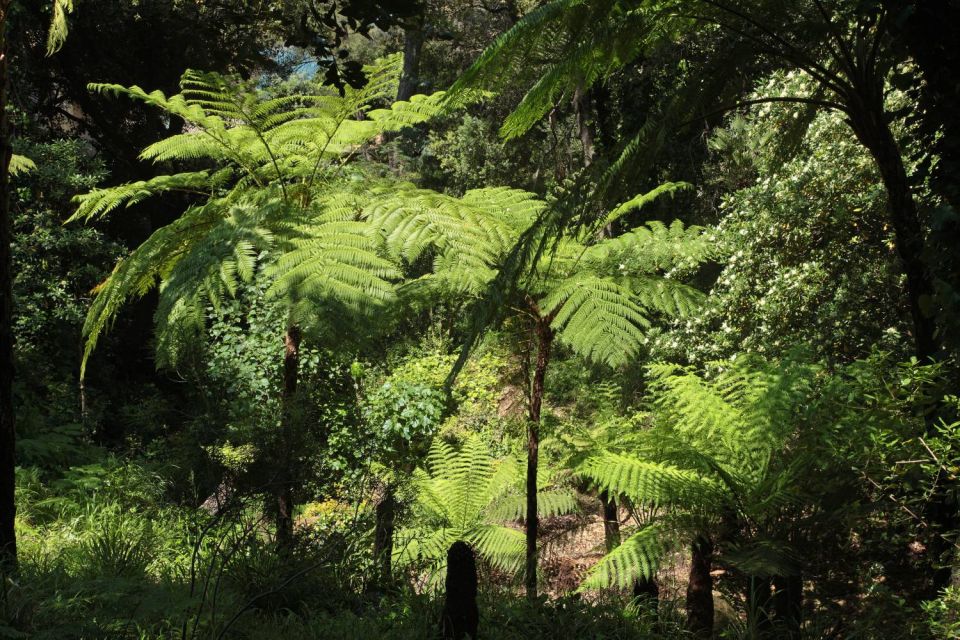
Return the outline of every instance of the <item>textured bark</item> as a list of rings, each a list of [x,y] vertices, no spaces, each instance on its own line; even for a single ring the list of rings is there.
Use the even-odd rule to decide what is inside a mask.
[[[16,508],[15,496],[15,420],[12,389],[14,372],[13,349],[12,248],[12,224],[9,199],[9,165],[12,153],[8,120],[6,113],[8,74],[9,68],[6,48],[6,26],[10,1],[0,0],[0,574],[17,570],[17,553],[15,527]]]
[[[420,81],[419,73],[422,49],[425,38],[424,25],[422,19],[404,28],[404,54],[402,71],[398,86],[397,100],[409,100],[410,97],[418,92]]]
[[[550,326],[551,318],[538,318],[535,329],[537,340],[537,353],[531,392],[528,422],[528,439],[526,487],[526,513],[525,526],[526,542],[525,587],[527,598],[534,601],[537,597],[537,574],[538,558],[537,543],[539,519],[538,514],[537,478],[539,449],[539,430],[546,372],[549,362],[554,334]]]
[[[456,541],[449,549],[447,555],[446,595],[441,620],[441,637],[445,640],[459,640],[468,637],[474,640],[478,637],[479,612],[476,600],[477,592],[477,572],[474,552],[464,541]]]
[[[619,516],[616,502],[610,498],[607,491],[602,491],[599,496],[602,506],[602,514],[604,522],[604,533],[605,547],[608,554],[619,545],[621,540]]]
[[[712,557],[713,550],[711,541],[703,537],[699,537],[692,545],[691,554],[691,563],[686,598],[686,607],[688,628],[696,637],[709,638],[712,634],[714,621],[713,580],[711,575]]]
[[[277,469],[276,496],[276,528],[278,545],[283,549],[292,545],[294,504],[293,491],[293,439],[294,403],[298,385],[299,367],[299,353],[301,334],[299,327],[291,325],[288,329],[284,339],[285,344],[281,434],[279,458],[281,467]]]
[[[396,497],[393,485],[387,484],[384,488],[383,498],[376,504],[375,511],[374,556],[377,575],[376,588],[389,588],[392,581],[392,562],[393,544],[396,514]]]
[[[780,636],[792,640],[799,638],[802,621],[802,611],[803,583],[801,574],[791,576],[775,576],[773,580],[775,590],[773,606]]]
[[[579,85],[574,93],[573,100],[579,137],[582,145],[584,167],[590,167],[593,161],[595,151],[594,132],[590,123],[591,101],[586,91]]]

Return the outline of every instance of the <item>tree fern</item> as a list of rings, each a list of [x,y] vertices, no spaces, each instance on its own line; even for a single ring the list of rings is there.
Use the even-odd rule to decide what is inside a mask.
[[[271,263],[263,273],[272,280],[269,295],[287,300],[292,320],[324,332],[348,325],[361,313],[371,312],[394,298],[393,282],[401,276],[382,240],[359,213],[383,190],[359,189],[350,178],[360,170],[350,166],[356,149],[375,140],[380,134],[422,122],[441,110],[442,95],[418,96],[383,109],[372,107],[393,95],[401,69],[400,56],[391,56],[367,67],[368,83],[360,89],[347,88],[343,94],[322,86],[316,94],[272,97],[236,78],[192,71],[183,74],[180,93],[169,97],[160,92],[108,84],[90,85],[96,91],[120,94],[140,100],[186,122],[187,130],[146,147],[140,157],[156,163],[207,164],[207,169],[171,174],[94,191],[76,198],[78,206],[73,219],[92,220],[166,192],[186,193],[203,203],[189,207],[180,219],[157,232],[115,268],[115,272],[99,289],[85,326],[86,358],[125,300],[160,286],[160,301],[156,316],[160,364],[169,364],[177,353],[175,335],[189,335],[203,314],[202,309],[232,295],[241,281],[249,281],[261,263]]]
[[[468,541],[486,562],[503,570],[515,571],[520,567],[525,546],[523,531],[502,524],[524,518],[520,481],[522,477],[519,463],[513,457],[495,461],[478,435],[470,435],[459,449],[440,439],[435,440],[427,457],[429,471],[417,470],[412,478],[416,497],[412,517],[414,525],[399,534],[400,543],[396,552],[398,563],[424,566],[435,576],[441,575],[447,549],[456,540]],[[544,488],[541,514],[544,517],[569,513],[577,507],[572,492]]]
[[[661,275],[675,268],[696,265],[711,256],[712,244],[702,228],[652,222],[615,238],[596,241],[586,235],[562,240],[552,254],[526,266],[520,297],[534,301],[537,315],[548,318],[559,339],[586,359],[614,366],[625,364],[640,351],[646,331],[656,317],[681,317],[691,313],[703,297],[699,291]],[[475,296],[490,287],[521,235],[532,227],[546,205],[526,192],[501,188],[472,190],[459,198],[411,188],[376,204],[364,214],[383,233],[389,252],[410,263],[430,251],[435,256],[433,272],[404,287],[418,296]],[[676,189],[672,187],[645,194],[647,201]],[[526,307],[531,303],[520,301],[513,306]]]
[[[622,552],[619,547],[592,570],[583,588],[629,584],[634,577],[647,577],[659,550],[664,551],[679,542],[718,530],[723,520],[728,543],[721,548],[725,561],[751,575],[785,575],[796,569],[795,554],[777,527],[777,518],[784,508],[798,503],[804,467],[813,462],[801,456],[790,457],[787,452],[798,414],[809,400],[812,369],[789,361],[770,364],[752,357],[711,365],[712,376],[672,365],[652,365],[650,395],[656,419],[653,427],[638,434],[631,442],[614,444],[608,450],[594,455],[581,464],[578,471],[612,495],[626,497],[631,504],[655,507],[659,517],[625,541]],[[744,538],[729,529],[731,516],[742,523]]]

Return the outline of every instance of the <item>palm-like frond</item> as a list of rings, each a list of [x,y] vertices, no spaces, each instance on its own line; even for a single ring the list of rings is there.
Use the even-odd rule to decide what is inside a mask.
[[[519,136],[528,130],[552,108],[563,94],[570,94],[578,88],[586,89],[609,71],[630,62],[642,49],[644,38],[651,26],[645,19],[642,3],[631,7],[615,0],[586,1],[580,0],[553,0],[530,12],[508,31],[497,38],[461,77],[451,91],[455,99],[464,90],[480,88],[497,92],[516,82],[517,78],[529,77],[531,67],[536,69],[536,78],[520,103],[504,122],[501,132],[505,137]]]
[[[36,164],[31,159],[24,156],[13,154],[10,159],[8,167],[9,174],[14,176],[28,173],[34,171],[36,168]]]
[[[637,580],[648,580],[654,577],[660,564],[669,551],[675,550],[675,540],[673,546],[667,529],[659,524],[652,524],[644,527],[629,537],[592,567],[581,585],[581,589],[616,587],[621,588],[631,588]]]
[[[439,439],[434,442],[427,458],[429,472],[418,469],[413,476],[416,501],[413,521],[417,524],[400,533],[396,559],[403,564],[423,563],[433,575],[440,575],[449,545],[458,540],[468,541],[486,562],[503,570],[515,571],[520,568],[525,548],[524,532],[501,523],[515,521],[525,515],[525,505],[520,485],[522,478],[521,467],[515,459],[495,460],[479,436],[471,435],[459,449]],[[540,516],[551,516],[570,512],[577,506],[573,493],[555,489],[542,491],[538,495]]]

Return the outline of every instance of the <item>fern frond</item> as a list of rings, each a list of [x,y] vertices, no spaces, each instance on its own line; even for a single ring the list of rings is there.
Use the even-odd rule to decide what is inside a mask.
[[[652,524],[641,529],[632,535],[593,566],[579,589],[593,589],[615,587],[623,589],[632,587],[635,581],[652,579],[664,558],[671,549],[669,531],[656,524]]]
[[[685,182],[666,182],[643,194],[640,194],[620,204],[611,211],[603,221],[602,226],[605,226],[621,218],[628,213],[641,209],[665,195],[673,196],[679,191],[692,189],[692,185]]]
[[[709,504],[722,498],[722,488],[708,477],[676,466],[644,460],[620,454],[604,453],[590,458],[578,468],[578,472],[612,495],[626,496],[636,503],[654,506],[674,505]]]
[[[10,159],[8,169],[10,175],[15,176],[25,174],[36,170],[36,164],[31,159],[21,155],[13,154]]]
[[[171,191],[182,191],[196,193],[207,193],[211,185],[211,174],[207,171],[197,171],[168,175],[163,175],[143,181],[138,181],[104,189],[96,189],[86,194],[75,196],[73,201],[79,205],[68,221],[82,220],[87,221],[105,216],[121,206],[130,207],[152,196]]]
[[[618,366],[628,361],[639,352],[644,336],[644,330],[651,325],[643,308],[635,302],[633,292],[615,281],[588,273],[573,275],[559,283],[541,303],[544,312],[553,316],[552,326],[560,339],[584,358],[612,366]]]
[[[66,40],[68,33],[68,25],[67,16],[74,11],[74,0],[53,0],[51,23],[48,31],[47,46],[47,55],[49,56],[60,50]]]

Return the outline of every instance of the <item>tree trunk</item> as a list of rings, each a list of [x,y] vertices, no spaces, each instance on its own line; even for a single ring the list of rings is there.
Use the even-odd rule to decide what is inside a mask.
[[[619,545],[621,541],[619,516],[616,502],[610,498],[607,491],[602,491],[599,496],[602,506],[602,513],[604,524],[605,547],[608,554]]]
[[[584,167],[590,167],[594,158],[594,133],[589,121],[591,108],[591,102],[587,93],[580,84],[576,89],[574,93],[573,100],[579,136],[582,147]]]
[[[803,583],[801,575],[793,575],[789,576],[775,576],[773,580],[775,589],[773,605],[776,621],[780,629],[781,636],[791,640],[799,639],[802,620],[802,609]]]
[[[711,637],[714,623],[713,582],[711,572],[713,548],[711,541],[702,536],[693,542],[691,553],[691,563],[686,598],[686,607],[688,627],[695,636],[703,638]]]
[[[398,86],[397,100],[409,100],[410,97],[418,92],[420,81],[419,73],[422,49],[425,37],[423,20],[420,19],[404,28],[404,54],[402,71]]]
[[[756,637],[767,637],[771,629],[771,578],[749,575],[746,580],[746,598],[748,626]]]
[[[444,605],[441,617],[441,639],[446,640],[462,640],[467,637],[476,640],[478,633],[479,614],[476,600],[477,594],[477,576],[475,556],[470,546],[462,541],[455,541],[447,553],[447,570],[445,587],[446,591]]]
[[[279,457],[280,467],[277,471],[276,498],[276,530],[278,546],[282,549],[291,547],[293,538],[293,517],[294,509],[293,486],[293,435],[295,415],[294,403],[297,390],[299,371],[299,353],[301,334],[299,327],[291,324],[284,338],[285,347],[280,448]]]
[[[376,576],[376,587],[382,589],[389,588],[392,582],[392,564],[393,542],[396,514],[396,497],[394,488],[392,484],[388,483],[384,487],[384,493],[382,498],[375,507],[375,523],[374,556]]]
[[[883,102],[883,86],[881,80],[873,86],[863,89],[849,100],[851,127],[860,141],[872,155],[877,165],[888,196],[888,203],[897,251],[906,279],[906,291],[913,328],[914,347],[917,358],[924,362],[938,355],[939,347],[936,332],[934,305],[934,289],[931,277],[923,261],[925,241],[923,228],[913,196],[900,149],[888,125]]]
[[[526,544],[525,585],[527,599],[533,600],[537,599],[537,543],[539,519],[538,514],[538,487],[537,478],[539,447],[539,433],[545,376],[549,361],[554,333],[550,326],[551,318],[539,318],[536,323],[537,355],[533,378],[528,421],[528,451],[526,485],[526,517],[525,522]]]
[[[12,224],[9,197],[9,165],[12,153],[6,109],[7,102],[8,64],[6,41],[6,26],[10,0],[0,0],[0,575],[17,569],[17,553],[15,529],[16,506],[15,499],[15,417],[13,405],[13,325],[12,321],[13,305],[12,281],[13,277],[11,248],[12,236]]]

